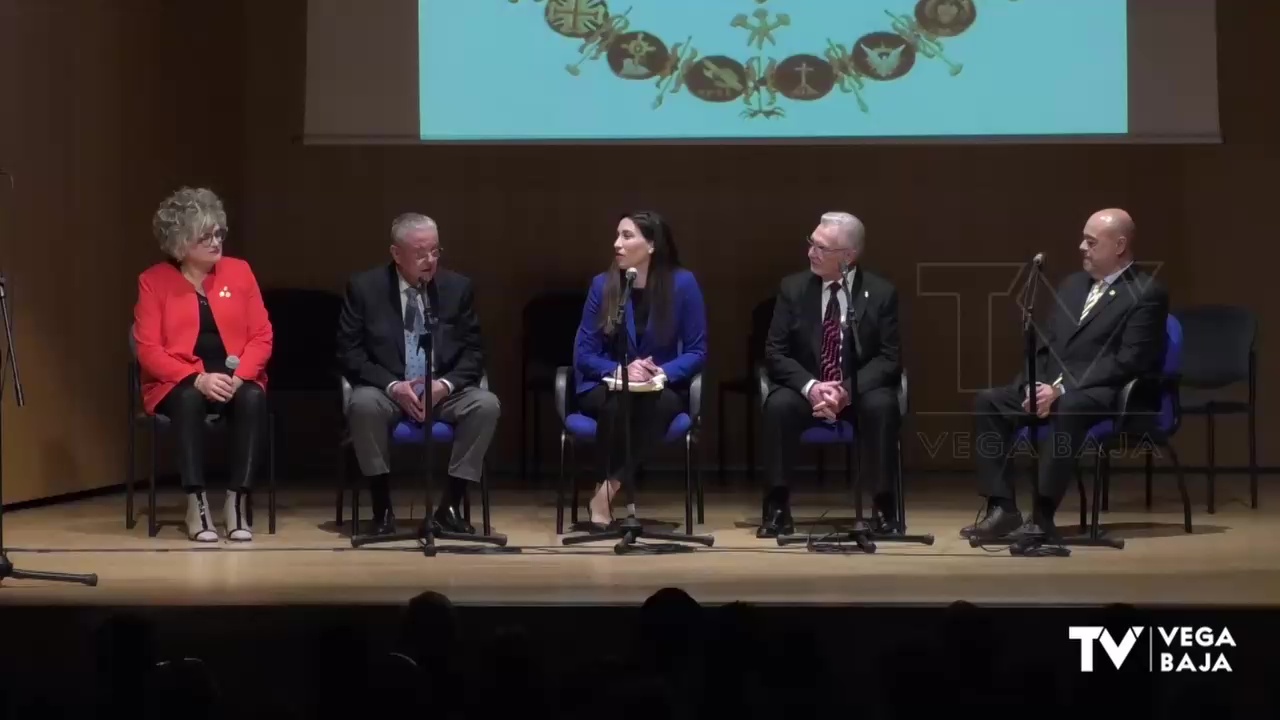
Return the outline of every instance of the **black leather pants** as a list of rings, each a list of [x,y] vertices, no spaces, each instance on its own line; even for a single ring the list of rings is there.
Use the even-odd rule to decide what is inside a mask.
[[[267,428],[266,397],[262,387],[251,381],[245,381],[227,403],[209,401],[194,386],[194,375],[173,388],[157,407],[157,412],[170,418],[176,439],[179,470],[184,491],[193,492],[205,489],[204,470],[205,423],[208,415],[223,415],[230,431],[229,488],[238,490],[250,488],[263,441],[263,434]]]

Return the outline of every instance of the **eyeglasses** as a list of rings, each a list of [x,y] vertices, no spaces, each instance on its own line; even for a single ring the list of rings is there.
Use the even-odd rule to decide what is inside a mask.
[[[806,236],[805,241],[810,250],[816,251],[821,255],[826,256],[846,250],[848,248],[828,248],[817,245],[811,236]]]
[[[197,240],[197,244],[209,246],[216,244],[220,244],[224,243],[227,235],[227,230],[224,228],[218,228],[217,230],[203,235]]]

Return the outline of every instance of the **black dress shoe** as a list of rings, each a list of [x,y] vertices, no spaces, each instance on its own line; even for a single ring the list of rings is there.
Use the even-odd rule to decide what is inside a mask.
[[[757,538],[775,538],[780,535],[789,535],[794,534],[794,524],[790,510],[789,505],[785,503],[770,504],[761,525],[757,530],[756,534]]]
[[[374,517],[374,526],[373,535],[388,535],[395,534],[396,530],[396,519],[390,508],[379,511],[375,510]]]
[[[869,521],[868,525],[868,529],[872,534],[888,536],[905,534],[905,530],[900,522],[896,519],[892,513],[888,513],[879,507],[872,506],[872,516]]]
[[[994,540],[1002,538],[1020,528],[1023,524],[1023,519],[1021,513],[1015,511],[1008,511],[998,506],[988,510],[986,516],[976,524],[963,528],[960,532],[961,538],[970,538],[975,537],[985,540]]]
[[[435,522],[443,531],[464,534],[475,534],[475,529],[470,523],[466,521],[461,511],[460,503],[440,506],[432,516]]]

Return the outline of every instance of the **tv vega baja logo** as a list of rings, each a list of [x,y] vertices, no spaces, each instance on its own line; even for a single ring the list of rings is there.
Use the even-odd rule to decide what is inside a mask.
[[[1124,668],[1136,646],[1146,644],[1148,672],[1232,672],[1224,647],[1237,647],[1229,630],[1225,627],[1218,631],[1208,627],[1155,627],[1133,626],[1125,630],[1118,642],[1106,628],[1099,626],[1070,626],[1068,638],[1080,642],[1080,672],[1094,672],[1095,642],[1100,645],[1116,670]],[[1130,668],[1137,666],[1135,661],[1128,664]]]

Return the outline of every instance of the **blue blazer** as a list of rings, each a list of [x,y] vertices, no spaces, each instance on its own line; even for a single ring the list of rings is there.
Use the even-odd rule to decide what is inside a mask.
[[[654,313],[650,313],[648,330],[644,333],[643,342],[637,347],[632,303],[629,299],[625,311],[625,320],[629,341],[628,353],[631,359],[650,357],[666,374],[669,386],[687,386],[695,375],[702,371],[706,360],[706,314],[702,293],[693,273],[680,267],[674,275],[673,335],[667,342],[659,344],[653,331]],[[601,313],[611,312],[602,303],[606,274],[602,273],[593,278],[575,339],[574,356],[575,386],[577,394],[582,394],[599,385],[604,377],[614,372],[618,364],[608,338],[601,327]]]

